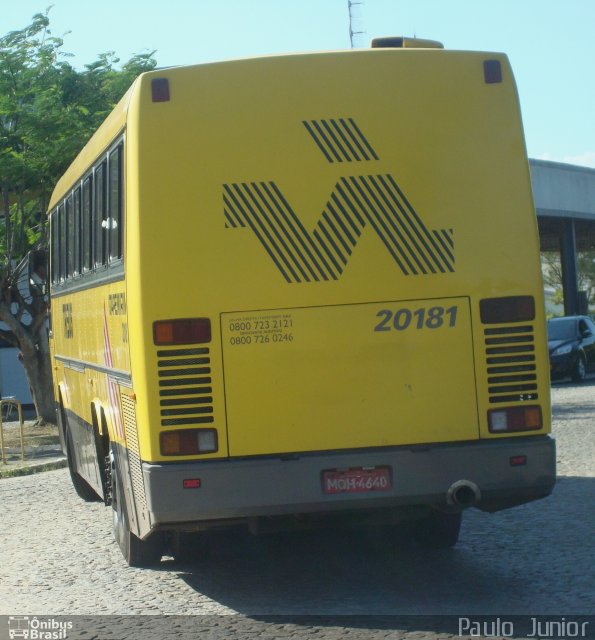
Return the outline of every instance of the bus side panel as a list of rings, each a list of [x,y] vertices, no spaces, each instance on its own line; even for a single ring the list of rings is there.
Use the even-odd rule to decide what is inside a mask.
[[[147,506],[145,482],[143,478],[140,454],[139,438],[136,411],[136,401],[131,389],[125,388],[120,388],[120,401],[122,409],[123,424],[126,446],[117,443],[114,448],[116,463],[120,465],[121,474],[127,494],[126,502],[129,515],[131,529],[138,537],[143,538],[150,532],[151,522]]]
[[[74,451],[73,452],[76,472],[93,488],[99,497],[105,498],[104,491],[102,471],[99,466],[103,464],[103,457],[98,456],[97,439],[93,425],[84,420],[71,410],[66,410],[66,415],[68,423],[68,427]]]

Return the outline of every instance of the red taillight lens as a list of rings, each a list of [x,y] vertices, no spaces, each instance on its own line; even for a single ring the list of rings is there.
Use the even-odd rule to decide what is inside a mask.
[[[161,454],[165,456],[186,455],[193,455],[209,453],[215,453],[218,449],[218,441],[216,429],[187,429],[168,432],[164,432],[160,434],[160,448]]]
[[[174,345],[206,343],[211,341],[211,324],[209,318],[195,318],[193,319],[178,319],[157,321],[153,323],[153,336],[155,345]]]
[[[530,321],[535,320],[535,302],[533,296],[517,296],[513,297],[507,297],[486,299],[480,300],[480,314],[482,323],[486,324],[507,323]]]
[[[488,419],[489,431],[492,433],[501,433],[540,430],[543,426],[541,407],[536,405],[535,406],[517,407],[511,407],[488,411]]]

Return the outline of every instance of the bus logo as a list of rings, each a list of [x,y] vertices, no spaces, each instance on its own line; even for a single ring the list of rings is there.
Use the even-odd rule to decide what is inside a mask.
[[[52,618],[43,618],[24,616],[9,616],[8,620],[9,634],[9,640],[15,640],[21,638],[25,640],[67,640],[68,632],[73,629],[73,623],[70,621],[59,620]]]
[[[454,229],[429,229],[409,201],[391,174],[371,174],[342,177],[335,185],[313,233],[308,231],[277,184],[271,181],[232,183],[223,185],[223,195],[225,222],[227,228],[249,228],[255,235],[287,282],[296,283],[336,280],[342,275],[361,235],[366,227],[371,227],[392,257],[403,275],[422,275],[454,272]],[[335,149],[336,156],[331,156],[336,162],[371,161],[377,159],[376,153],[357,128],[359,144],[366,152],[366,156],[339,156],[339,148]],[[329,145],[325,154],[328,161],[332,149]],[[316,141],[322,152],[322,137]]]
[[[29,636],[29,616],[9,616],[8,622],[9,632],[9,636],[10,640],[21,638],[28,640]]]

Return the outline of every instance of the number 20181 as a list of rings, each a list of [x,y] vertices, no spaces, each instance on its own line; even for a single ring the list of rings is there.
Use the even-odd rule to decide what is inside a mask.
[[[429,308],[423,308],[412,310],[405,308],[401,308],[394,312],[388,309],[381,310],[375,315],[380,319],[379,323],[375,326],[374,331],[379,332],[395,330],[402,331],[412,328],[419,329],[437,329],[444,326],[453,328],[456,324],[458,306],[446,308],[439,306],[434,306]]]

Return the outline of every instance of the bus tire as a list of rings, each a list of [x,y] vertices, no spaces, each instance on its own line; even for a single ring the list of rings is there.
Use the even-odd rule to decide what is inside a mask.
[[[145,540],[138,538],[130,529],[128,516],[125,502],[124,491],[119,469],[112,456],[111,482],[112,486],[111,492],[112,508],[113,530],[115,539],[128,565],[132,567],[146,567],[158,565],[162,557],[163,547],[161,534],[157,532]]]
[[[444,549],[454,547],[458,541],[462,519],[462,512],[454,513],[446,513],[432,510],[431,514],[419,520],[415,524],[415,539],[418,545],[425,548],[440,549]]]
[[[78,496],[86,502],[91,502],[100,501],[101,499],[96,492],[76,470],[74,454],[74,448],[70,431],[63,406],[60,404],[60,416],[62,423],[63,430],[66,447],[66,453],[68,466],[72,484]]]

